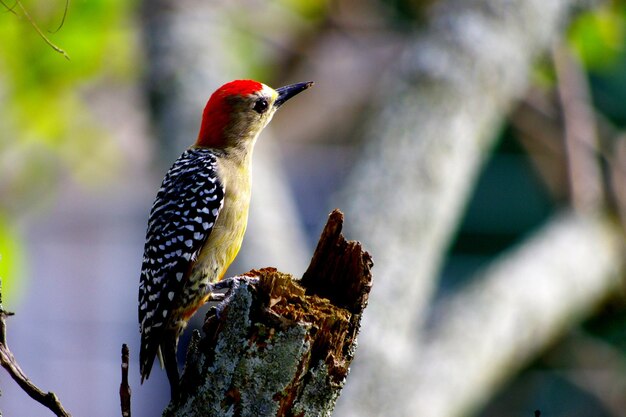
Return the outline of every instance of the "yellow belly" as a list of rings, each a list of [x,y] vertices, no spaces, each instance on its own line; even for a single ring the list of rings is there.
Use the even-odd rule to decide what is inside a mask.
[[[247,159],[244,164],[229,161],[219,162],[221,169],[221,180],[225,189],[224,202],[209,236],[193,265],[178,301],[180,307],[172,313],[170,327],[176,328],[180,331],[185,327],[190,317],[207,301],[209,285],[222,279],[228,268],[239,252],[247,225],[250,196],[250,184],[249,167],[247,170],[245,163],[250,163]]]
[[[225,204],[207,241],[199,255],[191,273],[192,279],[196,278],[196,274],[201,274],[208,282],[212,283],[220,280],[240,250],[247,224],[248,212],[248,205],[242,206],[238,204],[234,206],[230,204]]]
[[[192,280],[199,278],[196,274],[201,274],[204,280],[213,283],[222,279],[228,268],[239,252],[247,226],[250,197],[250,182],[249,169],[245,169],[245,164],[221,163],[222,180],[225,190],[224,203],[213,228],[192,270]]]

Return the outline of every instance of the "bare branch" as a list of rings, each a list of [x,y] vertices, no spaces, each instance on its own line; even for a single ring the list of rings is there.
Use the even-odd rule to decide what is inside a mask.
[[[58,27],[53,31],[48,31],[53,34],[59,31],[63,26],[66,19],[69,7],[70,1],[71,0],[66,0],[63,15],[60,23]]]
[[[122,417],[131,417],[131,390],[128,381],[129,359],[129,349],[127,344],[122,344],[122,363],[121,367],[122,373],[122,381],[120,385],[120,391],[119,389],[121,407]]]
[[[2,306],[1,293],[1,277],[0,279],[0,365],[5,368],[10,375],[16,382],[29,396],[43,405],[52,411],[58,416],[63,417],[71,417],[71,415],[64,409],[57,396],[52,392],[45,393],[31,382],[21,369],[7,345],[6,340],[6,318],[14,313],[5,312]]]
[[[490,265],[464,288],[444,299],[432,314],[437,319],[425,335],[419,358],[419,370],[413,370],[414,378],[407,389],[413,393],[410,403],[410,415],[429,416],[456,416],[472,414],[505,380],[519,370],[581,318],[586,317],[604,300],[618,288],[623,270],[623,242],[620,230],[606,217],[583,216],[569,210],[556,217],[518,247],[512,249]]]
[[[2,4],[7,10],[7,12],[9,12],[15,15],[17,15],[14,9],[17,5],[17,1],[11,6],[10,7],[2,0],[0,0],[0,4]]]
[[[370,305],[361,337],[361,349],[352,371],[354,376],[338,406],[339,414],[346,416],[403,415],[406,409],[405,380],[401,375],[407,370],[414,375],[419,373],[421,333],[436,284],[437,274],[483,163],[491,151],[497,137],[496,132],[505,114],[526,89],[531,66],[538,55],[551,46],[571,17],[573,7],[589,7],[578,0],[561,0],[547,3],[539,0],[510,1],[505,4],[496,0],[439,0],[434,6],[429,21],[420,34],[408,46],[383,93],[378,96],[379,107],[365,126],[365,139],[360,158],[344,186],[340,204],[354,221],[351,229],[376,255],[379,280],[372,292]],[[448,401],[455,402],[459,396],[454,394]]]
[[[597,210],[603,203],[602,191],[603,187],[602,176],[597,158],[598,150],[595,117],[590,101],[589,87],[579,63],[574,58],[565,45],[560,44],[554,48],[553,57],[558,78],[558,88],[562,109],[565,128],[565,146],[567,157],[570,192],[573,206],[578,210],[593,211]]]
[[[46,44],[48,44],[52,49],[61,54],[68,60],[70,60],[69,55],[62,49],[53,43],[43,32],[32,18],[23,5],[20,0],[16,0],[17,5],[18,5],[31,25],[36,31]]]

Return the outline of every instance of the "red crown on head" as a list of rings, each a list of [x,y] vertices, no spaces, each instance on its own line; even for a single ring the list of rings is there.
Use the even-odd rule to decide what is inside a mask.
[[[220,147],[224,145],[224,131],[230,119],[230,106],[225,99],[234,96],[243,96],[252,94],[262,90],[263,86],[261,83],[253,80],[235,80],[220,86],[211,96],[204,109],[202,121],[196,145],[206,147]]]
[[[215,91],[211,98],[212,99],[214,95],[219,95],[223,97],[237,95],[243,96],[244,95],[248,95],[260,91],[263,87],[262,83],[252,80],[235,80],[230,82],[223,85]]]

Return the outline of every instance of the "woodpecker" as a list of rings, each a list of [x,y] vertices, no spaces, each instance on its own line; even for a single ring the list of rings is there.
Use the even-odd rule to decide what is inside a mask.
[[[258,136],[280,106],[292,97],[310,87],[312,82],[292,84],[275,90],[259,82],[251,80],[235,80],[224,85],[213,93],[205,106],[199,133],[195,144],[181,154],[166,174],[150,211],[139,286],[140,362],[141,383],[148,378],[156,355],[165,369],[170,382],[172,399],[178,398],[179,373],[176,356],[178,339],[193,314],[212,296],[212,285],[220,281],[239,250],[246,230],[251,189],[250,166],[254,146]]]

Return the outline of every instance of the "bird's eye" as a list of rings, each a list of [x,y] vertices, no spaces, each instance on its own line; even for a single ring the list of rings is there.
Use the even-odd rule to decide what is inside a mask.
[[[268,108],[268,103],[266,99],[262,98],[259,98],[255,103],[253,108],[256,112],[260,114],[265,112]]]

